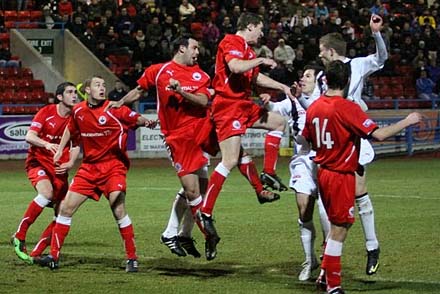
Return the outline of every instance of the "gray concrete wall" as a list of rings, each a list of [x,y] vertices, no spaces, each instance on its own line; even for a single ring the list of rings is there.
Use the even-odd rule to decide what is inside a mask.
[[[54,92],[58,84],[64,81],[63,75],[52,66],[44,60],[44,57],[26,41],[26,36],[33,38],[52,38],[45,35],[40,35],[39,31],[46,31],[44,30],[36,30],[34,34],[30,34],[35,30],[19,30],[13,29],[10,32],[10,49],[12,54],[19,56],[23,67],[27,67],[31,68],[35,79],[43,80],[45,84],[45,92]],[[22,32],[24,31],[32,31],[30,32]],[[61,51],[61,50],[53,48],[56,50]]]
[[[20,29],[18,30],[11,30],[11,54],[20,56],[24,67],[29,67],[33,70],[35,78],[43,80],[45,83],[47,92],[54,92],[59,83],[66,80],[77,84],[94,75],[102,76],[106,80],[108,93],[112,89],[117,78],[108,68],[99,61],[90,50],[81,43],[70,31],[66,30],[30,29]],[[53,39],[53,54],[42,55],[30,45],[26,41],[26,39]],[[51,59],[51,65],[45,62],[45,57]]]

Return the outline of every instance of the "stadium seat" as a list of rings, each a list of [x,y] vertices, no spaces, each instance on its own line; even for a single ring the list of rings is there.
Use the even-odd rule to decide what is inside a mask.
[[[10,29],[12,29],[16,27],[15,22],[16,21],[6,21],[4,22],[5,24],[5,28],[9,30]]]
[[[25,68],[21,68],[22,77],[27,79],[32,80],[33,78],[33,74],[31,69],[26,67]]]
[[[17,21],[30,21],[31,17],[30,11],[25,10],[23,11],[18,11],[17,16]]]
[[[40,21],[41,21],[41,19],[43,15],[42,11],[38,10],[34,10],[30,12],[30,20],[35,22]]]
[[[17,12],[14,10],[6,10],[8,11],[4,11],[4,18],[5,22],[8,21],[16,21],[17,19]]]
[[[10,38],[10,34],[8,33],[0,33],[0,41],[2,44],[5,43],[9,44]]]
[[[24,91],[20,91],[15,94],[16,103],[19,104],[28,104],[30,102],[30,98],[29,93]]]
[[[5,80],[0,80],[0,88],[1,88],[6,92],[14,92],[16,87],[15,81],[11,79],[7,79]]]
[[[44,87],[44,82],[41,80],[31,80],[30,83],[30,89],[33,91],[40,91],[44,92],[45,88]]]
[[[31,90],[31,81],[26,79],[20,79],[15,81],[16,85],[16,89],[21,92],[25,91],[27,92]]]

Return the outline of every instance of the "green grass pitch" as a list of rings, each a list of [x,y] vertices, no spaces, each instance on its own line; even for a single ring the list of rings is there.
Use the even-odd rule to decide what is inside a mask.
[[[266,293],[316,293],[313,282],[302,283],[297,280],[303,258],[298,232],[296,204],[292,192],[283,192],[279,202],[260,205],[250,186],[236,170],[231,173],[217,202],[215,210],[216,226],[222,239],[218,246],[218,257],[210,262],[192,257],[178,258],[158,241],[168,219],[170,208],[180,183],[166,160],[134,160],[128,177],[127,208],[134,225],[141,272],[127,275],[122,268],[124,257],[121,239],[105,198],[99,202],[87,201],[74,216],[71,230],[63,248],[60,270],[52,272],[48,269],[24,264],[15,255],[9,240],[28,204],[35,195],[25,175],[23,161],[3,161],[0,173],[0,205],[1,209],[0,244],[0,293]],[[357,220],[350,232],[343,251],[343,285],[347,293],[381,293],[386,294],[439,293],[440,283],[440,160],[436,158],[380,159],[368,168],[368,185],[375,209],[377,231],[381,247],[381,265],[377,275],[370,277],[364,275],[366,256],[361,226]],[[29,250],[34,245],[43,229],[52,218],[52,209],[46,209],[29,231],[27,241]],[[288,157],[279,160],[279,175],[288,183]],[[198,249],[203,253],[204,241],[196,227],[194,233]],[[318,253],[322,237],[318,234],[316,249]],[[315,224],[319,233],[319,222],[315,216]],[[261,159],[256,160],[261,168]]]

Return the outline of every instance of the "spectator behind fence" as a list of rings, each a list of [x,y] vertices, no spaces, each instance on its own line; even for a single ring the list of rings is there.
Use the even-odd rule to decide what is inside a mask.
[[[0,43],[0,68],[7,67],[12,67],[16,68],[20,67],[20,62],[17,60],[12,60],[11,58],[11,54],[6,44]]]
[[[434,90],[436,85],[434,81],[429,77],[428,78],[428,73],[426,69],[422,68],[420,71],[420,76],[417,80],[416,82],[416,86],[418,97],[419,99],[428,100],[433,100],[438,99],[438,94],[436,94],[432,91]]]

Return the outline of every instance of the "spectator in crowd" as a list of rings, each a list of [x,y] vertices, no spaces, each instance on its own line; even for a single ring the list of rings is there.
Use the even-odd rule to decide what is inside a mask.
[[[159,22],[159,17],[155,16],[153,18],[152,16],[151,22],[147,25],[145,34],[147,39],[149,40],[153,39],[160,40],[162,37],[162,27],[160,23]]]
[[[68,0],[61,0],[58,4],[58,11],[60,16],[67,15],[71,15],[73,12],[73,8],[72,3]]]
[[[286,44],[284,39],[280,38],[278,41],[278,45],[274,50],[274,59],[277,63],[281,63],[282,64],[286,67],[288,68],[292,68],[292,64],[294,59],[295,59],[295,52],[291,46]]]
[[[315,8],[315,17],[319,19],[322,17],[325,19],[328,19],[329,17],[329,12],[328,8],[325,4],[324,1],[319,1],[317,6]]]
[[[123,85],[121,81],[116,79],[114,89],[108,93],[108,100],[113,101],[118,101],[122,99],[127,93],[127,91],[125,90]]]
[[[428,75],[428,71],[424,68],[423,67],[420,71],[420,75],[416,82],[416,86],[418,97],[419,99],[428,100],[430,101],[438,99],[438,94],[434,93],[434,90],[436,86],[436,84]]]
[[[194,6],[187,0],[182,0],[181,4],[179,7],[179,13],[181,22],[186,23],[191,23],[194,17],[196,10]]]
[[[143,66],[147,66],[147,65],[149,61],[149,57],[146,52],[146,43],[143,41],[142,41],[138,43],[137,47],[135,47],[133,52],[132,59],[135,63],[139,61]]]
[[[2,43],[0,43],[0,68],[5,67],[10,67],[19,68],[20,66],[20,61],[11,59],[11,53],[9,49],[6,44]]]

